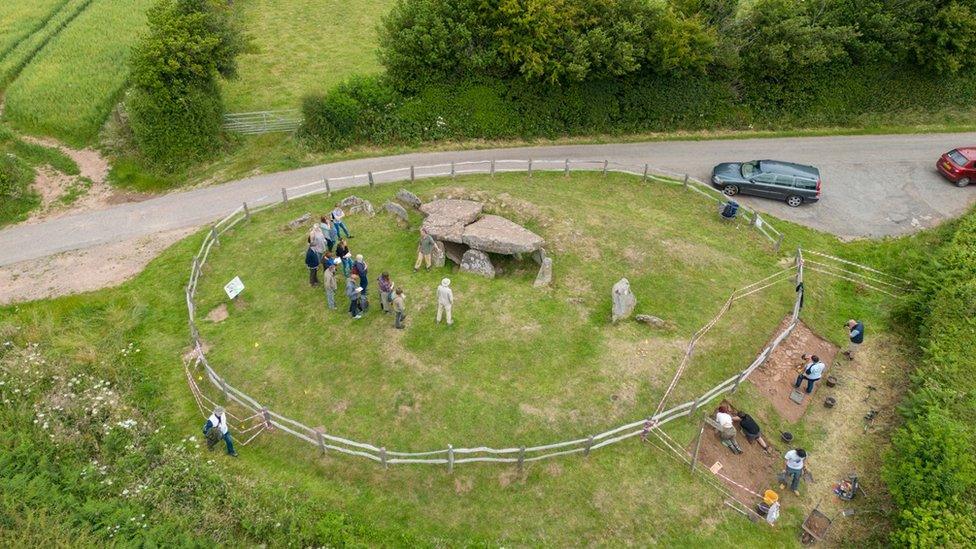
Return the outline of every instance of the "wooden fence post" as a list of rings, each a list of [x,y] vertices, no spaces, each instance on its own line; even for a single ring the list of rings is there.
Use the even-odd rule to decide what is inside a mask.
[[[450,165],[451,167],[450,174],[453,179],[456,175],[456,172],[455,163],[453,160]]]
[[[455,456],[454,457],[454,452],[453,445],[449,444],[448,447],[448,467],[449,473],[453,473]]]
[[[388,469],[387,456],[387,452],[385,447],[381,447],[380,450],[380,456],[382,465],[384,469]]]
[[[780,233],[774,245],[774,250],[777,254],[780,250],[784,239],[784,234]]]
[[[226,382],[225,381],[222,377],[218,377],[218,380],[222,391],[224,396],[225,401],[229,400],[229,393]]]
[[[374,179],[372,171],[368,171],[368,183],[370,188],[374,188]]]
[[[411,164],[410,169],[410,177],[411,183],[415,183],[415,166]]]
[[[569,176],[570,168],[570,160],[567,158],[565,161],[564,175],[568,177]]]
[[[688,414],[690,416],[694,414],[699,406],[699,400],[700,399],[696,398],[691,407]]]
[[[327,194],[327,196],[331,196],[332,193],[330,185],[330,182],[328,178],[323,179],[326,188]]]
[[[243,208],[245,215],[245,220],[250,221],[250,217],[251,217],[249,209],[246,202],[243,202]]]
[[[695,449],[691,459],[690,472],[693,474],[695,466],[700,449],[702,438],[706,424],[703,420],[695,445]]]
[[[528,161],[528,177],[531,178],[532,176],[532,164],[533,162],[531,158]]]
[[[325,455],[327,453],[327,449],[325,444],[324,433],[326,429],[322,426],[315,428],[316,436],[318,444],[320,449],[321,455]]]
[[[607,175],[608,167],[608,160],[604,160],[602,171],[602,175],[605,176]]]
[[[495,173],[495,161],[493,158],[490,162],[490,173],[491,177],[494,177]]]
[[[525,453],[525,446],[521,446],[519,452],[517,464],[518,470],[521,473],[524,467]]]
[[[649,165],[645,162],[643,173],[643,181],[646,182],[648,177]]]
[[[218,246],[220,244],[217,231],[216,226],[212,226],[211,229],[211,237]]]
[[[730,392],[735,393],[736,392],[738,387],[743,380],[744,380],[746,372],[744,371],[739,374],[739,375],[736,379],[736,380]]]
[[[687,189],[689,184],[689,175],[687,174],[684,175],[683,183],[685,188]]]
[[[583,454],[584,456],[588,456],[592,447],[594,440],[594,436],[590,435],[587,440],[586,443]]]
[[[287,203],[288,202],[287,189],[285,188],[281,188],[281,192],[283,201],[283,203]]]
[[[272,424],[272,420],[271,418],[269,409],[265,406],[261,411],[263,419],[265,424],[265,428],[270,430],[274,428]]]

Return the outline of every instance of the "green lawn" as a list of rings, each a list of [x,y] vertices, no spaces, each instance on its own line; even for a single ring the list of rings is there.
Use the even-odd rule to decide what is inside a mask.
[[[128,74],[127,55],[145,26],[145,13],[154,0],[134,0],[123,2],[111,0],[94,0],[90,5],[44,45],[6,90],[4,117],[20,131],[54,136],[78,147],[91,143],[123,92]]]
[[[223,84],[228,111],[235,112],[291,108],[297,108],[303,95],[314,92],[324,92],[349,75],[376,72],[379,68],[376,52],[375,30],[380,18],[393,4],[393,0],[365,0],[357,2],[345,2],[338,0],[255,0],[235,4],[247,33],[251,36],[258,51],[239,57],[240,78]]]
[[[451,190],[484,191],[495,209],[545,236],[556,267],[552,290],[531,288],[535,267],[505,264],[506,273],[492,281],[444,271],[410,274],[416,234],[398,228],[383,213],[370,220],[350,215],[353,251],[366,254],[374,277],[386,267],[409,296],[408,330],[399,333],[374,310],[360,322],[325,310],[322,290],[307,287],[302,230],[284,232],[283,222],[303,213],[324,211],[333,201],[313,196],[261,214],[223,236],[201,280],[199,316],[222,301],[220,286],[237,273],[248,287],[226,321],[215,325],[200,321],[214,368],[274,409],[337,433],[405,449],[565,440],[650,414],[673,372],[679,348],[701,324],[711,318],[736,283],[770,274],[793,253],[772,254],[764,241],[749,227],[719,223],[713,204],[681,189],[619,175],[575,174],[538,174],[423,181],[413,189],[425,198]],[[126,529],[117,541],[134,544],[192,534],[230,545],[295,542],[304,545],[348,545],[316,533],[321,526],[286,517],[342,515],[337,526],[359,525],[359,542],[384,545],[722,545],[795,546],[802,514],[817,502],[813,492],[787,507],[777,529],[754,525],[722,505],[722,497],[666,455],[632,439],[585,457],[573,456],[529,465],[522,477],[511,467],[489,464],[461,465],[451,474],[437,466],[394,466],[386,471],[369,461],[330,454],[321,458],[315,449],[282,434],[262,434],[233,461],[201,450],[173,466],[159,447],[199,433],[200,420],[178,359],[188,346],[183,290],[202,233],[175,245],[132,281],[116,289],[0,309],[0,336],[24,347],[35,341],[51,366],[35,358],[31,371],[95,372],[163,428],[137,445],[105,439],[96,454],[60,451],[58,487],[39,493],[33,471],[25,477],[0,475],[0,508],[26,540],[72,538],[109,542],[110,526],[142,513],[152,517],[150,532]],[[704,341],[671,402],[676,403],[717,383],[752,360],[790,306],[793,291],[787,283],[738,304]],[[879,337],[887,325],[888,302],[837,280],[809,277],[806,320],[814,329],[839,343],[840,321],[850,315],[868,320]],[[881,266],[925,256],[923,239],[842,244],[831,237],[772,219],[787,235],[788,248],[801,244]],[[627,275],[639,300],[638,310],[674,321],[674,330],[660,333],[634,323],[608,327],[610,285]],[[0,460],[37,445],[38,426],[30,424],[34,404],[2,408],[7,427],[0,436]],[[455,279],[457,323],[453,329],[433,325],[431,290],[444,274]],[[737,395],[771,431],[784,424],[747,383]],[[121,491],[158,476],[143,469],[166,466],[170,480],[132,501]],[[115,485],[92,488],[77,474],[97,456]],[[809,447],[817,448],[826,435],[822,424],[789,426]],[[196,517],[205,501],[226,510],[218,519],[226,528],[206,528]],[[673,437],[686,444],[696,431],[694,421],[678,420],[667,426]],[[395,185],[355,191],[378,206],[396,191]],[[44,385],[32,385],[32,394],[44,394]]]

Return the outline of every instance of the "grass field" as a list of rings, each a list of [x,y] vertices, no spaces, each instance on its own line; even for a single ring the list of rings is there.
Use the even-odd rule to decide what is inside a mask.
[[[219,302],[219,285],[239,273],[248,287],[226,321],[205,328],[212,363],[230,379],[277,410],[329,426],[330,431],[412,449],[463,444],[567,439],[652,410],[674,367],[672,349],[714,313],[736,280],[768,274],[792,253],[772,254],[752,229],[717,222],[713,204],[681,190],[621,176],[537,174],[530,182],[522,175],[428,181],[414,188],[424,198],[450,190],[491,191],[496,208],[548,238],[556,267],[554,288],[543,292],[530,287],[534,268],[506,264],[506,273],[492,282],[454,273],[458,323],[451,330],[433,325],[430,290],[446,272],[409,274],[416,239],[381,215],[371,220],[350,216],[353,249],[366,254],[374,277],[386,267],[409,294],[408,330],[398,333],[374,311],[357,323],[325,309],[321,290],[307,288],[302,231],[282,232],[282,223],[306,211],[319,212],[332,203],[319,196],[293,201],[225,234],[202,279],[200,314]],[[262,543],[419,545],[741,545],[796,546],[798,524],[817,498],[812,492],[787,506],[777,529],[754,525],[723,506],[721,495],[688,476],[686,467],[634,439],[591,454],[529,465],[521,476],[506,466],[408,467],[381,468],[369,462],[333,455],[319,457],[315,449],[279,434],[262,434],[233,461],[195,449],[173,464],[163,447],[199,433],[200,422],[177,357],[187,351],[184,291],[190,258],[201,242],[199,234],[172,247],[132,281],[117,289],[0,309],[0,335],[26,350],[39,343],[30,373],[52,367],[56,376],[86,372],[106,380],[150,421],[145,439],[85,440],[95,450],[52,446],[31,419],[46,385],[36,384],[21,398],[0,387],[3,398],[26,404],[3,407],[6,428],[0,437],[0,463],[19,464],[0,477],[5,524],[16,525],[17,543],[79,539],[111,544],[114,525],[151,516],[147,530],[124,527],[115,542],[134,543],[204,536],[222,545]],[[740,303],[706,341],[671,402],[679,402],[747,362],[763,346],[791,301],[792,289],[787,284]],[[868,321],[879,339],[888,325],[886,302],[847,283],[810,276],[806,323],[839,344],[841,320],[852,314]],[[786,234],[789,248],[799,244],[881,266],[924,256],[924,238],[845,244],[809,230],[772,219]],[[674,331],[658,333],[639,325],[607,326],[609,285],[628,275],[640,301],[637,309],[675,322]],[[814,412],[812,419],[788,426],[808,448],[824,453],[830,415]],[[785,426],[747,384],[736,395],[771,431]],[[846,542],[865,539],[880,522],[873,514],[845,519],[853,532]],[[875,439],[863,438],[845,466],[879,454]],[[689,442],[697,429],[693,421],[676,421],[667,428],[676,439]],[[215,519],[222,528],[207,528],[197,517],[214,504],[229,511]],[[393,186],[356,192],[378,205],[396,191]],[[107,476],[88,481],[92,458],[108,467]],[[324,532],[359,526],[341,543]],[[16,461],[29,447],[50,458]],[[135,497],[122,492],[146,484],[154,487]],[[875,470],[861,471],[881,495]],[[323,525],[293,517],[332,517]],[[650,351],[632,362],[635,343]],[[57,455],[58,474],[46,472]],[[10,369],[8,380],[27,374]]]
[[[257,51],[239,57],[240,79],[223,83],[228,111],[235,112],[298,107],[302,96],[312,92],[324,92],[349,75],[374,72],[380,70],[376,54],[375,26],[393,4],[393,0],[365,0],[358,2],[299,0],[256,0],[236,4],[245,30],[252,38]]]
[[[135,0],[124,2],[108,0],[95,0],[43,45],[5,91],[5,117],[20,131],[54,136],[76,146],[90,144],[124,89],[128,72],[127,60],[129,51],[145,24],[145,13],[153,0]]]
[[[66,3],[66,0],[10,0],[4,3],[4,9],[0,16],[0,59],[4,58],[10,50],[14,48],[18,43],[41,28],[49,17],[56,13],[59,8]]]

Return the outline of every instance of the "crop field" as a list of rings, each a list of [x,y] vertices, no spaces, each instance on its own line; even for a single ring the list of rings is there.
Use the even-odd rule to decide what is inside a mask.
[[[68,0],[6,0],[4,4],[4,8],[0,15],[0,60],[22,40],[38,30],[44,25],[48,18],[54,15]]]
[[[364,0],[356,3],[337,0],[256,0],[236,3],[245,30],[252,38],[256,51],[239,57],[239,79],[224,83],[225,99],[229,112],[235,112],[298,107],[302,95],[314,92],[324,92],[349,75],[379,71],[376,49],[375,27],[393,4],[393,0]]]
[[[124,88],[128,71],[128,53],[145,26],[145,12],[153,4],[152,0],[134,0],[123,2],[108,0],[94,0],[89,3],[72,1],[55,18],[36,34],[35,54],[26,42],[35,41],[33,36],[20,45],[28,55],[15,64],[30,60],[5,90],[5,117],[20,131],[54,136],[76,146],[88,144],[93,140]],[[75,17],[70,7],[82,10]],[[49,30],[54,35],[44,36],[44,30]]]

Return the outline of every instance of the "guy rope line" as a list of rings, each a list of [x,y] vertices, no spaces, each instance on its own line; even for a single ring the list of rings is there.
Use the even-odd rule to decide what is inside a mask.
[[[904,297],[872,285],[857,279],[852,278],[836,273],[814,267],[809,267],[809,270],[847,280],[856,284],[859,284],[892,297],[899,298]]]
[[[827,254],[807,249],[806,248],[805,252],[844,263],[850,265],[884,276],[909,284],[911,283],[910,281],[873,268],[868,266],[834,256]]]
[[[725,475],[719,472],[715,472],[714,475],[723,479],[738,487],[754,496],[758,498],[762,498],[762,495],[739,483]],[[657,429],[663,437],[665,437],[669,440],[675,445],[678,446],[678,443],[669,435],[661,429]]]
[[[891,283],[884,280],[846,269],[836,266],[807,259],[806,263],[819,266],[824,268],[831,269],[855,276],[860,277],[903,291],[908,291],[908,288]]]

